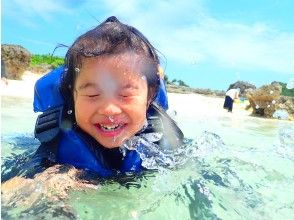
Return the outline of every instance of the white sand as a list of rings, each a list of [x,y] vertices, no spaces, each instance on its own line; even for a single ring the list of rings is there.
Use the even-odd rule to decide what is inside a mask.
[[[169,100],[170,112],[177,111],[178,115],[183,115],[186,117],[196,117],[194,116],[205,117],[231,116],[234,117],[247,116],[252,112],[244,110],[247,103],[234,103],[233,113],[228,113],[223,107],[224,98],[210,97],[205,96],[197,94],[182,94],[168,93]],[[24,97],[33,99],[34,91],[34,87],[35,83],[42,75],[35,74],[27,70],[23,75],[22,80],[9,80],[7,85],[1,80],[1,96],[7,96]]]
[[[32,98],[33,100],[34,91],[34,87],[35,83],[42,75],[31,73],[33,72],[27,71],[23,74],[22,79],[23,80],[7,80],[7,84],[3,81],[1,79],[1,96],[8,96],[21,97]]]
[[[225,116],[240,117],[247,116],[251,114],[251,110],[247,111],[245,108],[248,102],[239,102],[234,103],[233,108],[233,113],[228,112],[227,110],[223,109],[224,98],[214,97],[210,97],[198,94],[169,94],[169,104],[170,108],[169,111],[171,112],[175,110],[177,114],[190,118],[197,116],[200,117],[218,117]]]

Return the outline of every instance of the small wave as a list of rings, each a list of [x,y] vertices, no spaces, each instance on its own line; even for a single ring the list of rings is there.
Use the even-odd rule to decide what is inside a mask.
[[[36,139],[35,138],[33,133],[20,133],[22,134],[17,133],[13,133],[13,134],[1,136],[2,144],[11,145],[9,146],[13,149],[11,150],[23,150],[31,148],[37,149],[35,148],[40,145],[40,142]]]
[[[294,161],[294,127],[288,127],[286,128],[281,128],[279,131],[279,143],[276,147],[276,152],[283,157]]]

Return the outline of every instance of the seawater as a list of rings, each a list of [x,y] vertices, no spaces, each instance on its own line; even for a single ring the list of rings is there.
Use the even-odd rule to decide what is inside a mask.
[[[88,187],[78,190],[70,188],[59,195],[58,190],[50,189],[50,196],[41,193],[49,179],[43,182],[30,181],[23,192],[19,192],[10,203],[2,207],[2,219],[37,219],[42,218],[53,219],[292,219],[294,212],[294,131],[293,122],[273,120],[266,120],[250,117],[236,117],[230,114],[223,116],[212,116],[186,115],[178,113],[175,117],[186,137],[185,145],[173,152],[173,157],[176,165],[171,167],[158,166],[156,171],[152,170],[136,176],[130,174],[118,178],[105,180],[97,178],[88,178]],[[26,168],[21,166],[37,148],[40,143],[32,137],[35,121],[37,116],[32,110],[32,100],[8,97],[2,97],[1,130],[2,176],[7,177],[9,173],[13,172],[13,167],[18,167],[17,173],[20,177]],[[66,177],[55,175],[61,186],[66,183]],[[18,199],[30,197],[32,201],[28,204],[21,204]],[[52,201],[52,191],[55,196]]]

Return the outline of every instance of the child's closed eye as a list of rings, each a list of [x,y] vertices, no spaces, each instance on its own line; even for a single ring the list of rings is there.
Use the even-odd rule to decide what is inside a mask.
[[[129,94],[119,94],[119,97],[126,98],[132,96]]]
[[[100,94],[96,93],[98,94],[89,94],[85,93],[87,94],[79,94],[86,99],[87,99],[91,100],[96,99],[100,97]]]
[[[118,97],[126,98],[136,96],[137,94],[136,90],[130,89],[122,91],[118,94],[120,96]]]
[[[93,94],[89,95],[84,95],[90,98],[100,97],[99,96],[101,95],[99,94]]]
[[[134,100],[135,98],[136,100],[137,94],[133,92],[125,92],[123,93],[119,93],[118,95],[118,99],[119,97],[120,101],[129,103],[130,102]]]

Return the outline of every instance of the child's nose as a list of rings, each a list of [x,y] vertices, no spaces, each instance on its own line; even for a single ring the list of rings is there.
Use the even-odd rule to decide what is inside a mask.
[[[103,104],[98,107],[98,112],[99,114],[109,116],[119,114],[122,112],[121,108],[116,104],[114,102],[110,101],[104,101]]]

